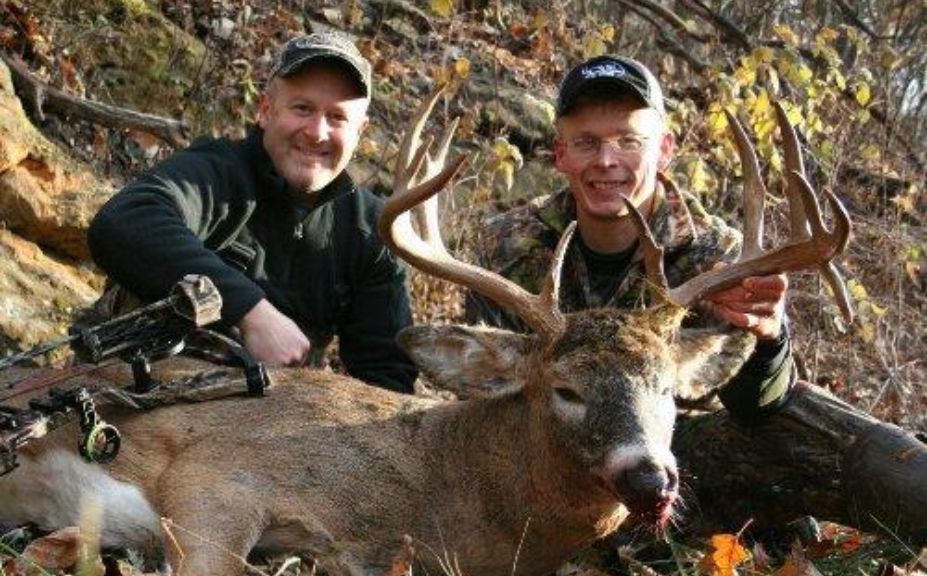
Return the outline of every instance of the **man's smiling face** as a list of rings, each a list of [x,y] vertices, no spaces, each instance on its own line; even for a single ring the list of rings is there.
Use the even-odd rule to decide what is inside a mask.
[[[674,144],[672,135],[665,130],[662,118],[656,110],[645,107],[634,97],[620,97],[613,99],[580,103],[568,114],[558,120],[558,136],[554,143],[555,167],[568,178],[571,192],[575,200],[578,219],[615,219],[628,213],[621,198],[629,198],[639,210],[646,212],[655,190],[657,172],[666,167],[672,155]]]
[[[295,74],[272,80],[261,100],[259,122],[264,131],[263,143],[277,171],[287,182],[291,190],[306,193],[319,191],[329,184],[344,170],[354,153],[367,122],[367,109],[369,101],[364,95],[363,90],[347,71],[335,65],[322,61],[317,63],[311,63]]]

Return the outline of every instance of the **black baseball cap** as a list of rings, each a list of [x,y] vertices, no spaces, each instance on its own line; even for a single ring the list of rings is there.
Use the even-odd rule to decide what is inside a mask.
[[[315,60],[328,60],[336,63],[353,74],[368,99],[371,95],[371,65],[361,54],[349,36],[336,31],[327,31],[300,36],[289,40],[280,50],[270,72],[270,78],[279,77],[286,77],[299,71],[309,62]]]
[[[599,56],[586,61],[575,67],[565,76],[560,86],[556,109],[557,116],[561,117],[568,114],[575,105],[578,97],[596,88],[615,89],[627,92],[639,98],[643,104],[658,111],[661,115],[665,114],[662,90],[655,76],[641,63],[631,58],[610,56]]]

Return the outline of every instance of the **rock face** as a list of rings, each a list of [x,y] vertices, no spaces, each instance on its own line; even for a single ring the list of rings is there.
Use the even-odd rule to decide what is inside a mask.
[[[97,178],[90,169],[80,164],[39,133],[26,116],[12,86],[9,69],[0,61],[0,227],[0,353],[30,346],[63,335],[73,311],[89,304],[98,294],[103,278],[91,268],[85,239],[87,226],[94,213],[112,192],[112,185]]]

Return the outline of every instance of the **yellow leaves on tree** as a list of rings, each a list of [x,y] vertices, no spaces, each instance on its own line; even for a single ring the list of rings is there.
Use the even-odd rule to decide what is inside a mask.
[[[773,26],[773,31],[779,38],[790,46],[797,47],[800,42],[799,38],[791,28],[785,25],[778,24]]]
[[[728,121],[723,108],[719,103],[712,103],[709,108],[708,119],[708,124],[709,136],[714,140],[718,140],[724,138],[727,133],[728,127]]]
[[[829,26],[824,26],[816,35],[815,42],[822,44],[827,44],[831,43],[837,39],[840,35],[838,31],[834,28]]]
[[[507,191],[512,189],[514,181],[514,173],[523,166],[523,158],[519,149],[502,137],[497,137],[493,145],[493,155],[491,164],[494,178],[501,177]]]
[[[871,93],[869,84],[865,82],[859,82],[855,87],[855,97],[860,106],[866,106],[870,102],[871,98]]]
[[[602,55],[606,53],[608,46],[614,39],[615,31],[614,27],[610,25],[605,25],[597,29],[586,35],[583,41],[583,54],[584,58],[590,58]]]
[[[883,317],[888,312],[887,308],[881,306],[871,298],[864,285],[858,279],[850,279],[847,284],[849,292],[856,304],[857,316],[857,320],[854,324],[856,332],[863,341],[869,344],[873,343],[877,336],[876,324],[879,318]]]
[[[546,122],[551,126],[553,126],[556,118],[556,112],[553,104],[545,100],[537,98],[526,91],[523,95],[525,104],[528,108],[537,110]]]
[[[447,18],[453,15],[456,10],[456,4],[455,0],[430,0],[429,5],[430,9],[438,16],[443,18]]]
[[[450,64],[446,66],[433,68],[430,73],[435,82],[439,84],[447,84],[449,93],[455,92],[459,87],[462,81],[470,75],[471,67],[471,63],[469,59],[461,57],[456,59]]]
[[[466,58],[457,58],[454,63],[454,69],[458,77],[462,79],[466,78],[470,75],[471,65],[470,60]]]

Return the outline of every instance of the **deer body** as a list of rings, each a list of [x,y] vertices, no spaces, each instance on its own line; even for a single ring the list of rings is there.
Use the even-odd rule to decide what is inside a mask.
[[[0,522],[34,522],[48,529],[76,523],[86,496],[93,494],[106,509],[102,538],[104,546],[163,547],[183,574],[237,574],[242,565],[223,549],[244,557],[252,549],[301,552],[314,557],[332,574],[385,574],[404,534],[411,535],[420,560],[438,571],[438,558],[449,558],[469,574],[522,574],[549,573],[595,539],[613,531],[628,514],[614,479],[644,460],[675,476],[669,445],[674,415],[671,397],[647,381],[602,376],[576,392],[586,397],[585,415],[552,394],[552,385],[571,371],[609,369],[617,360],[602,355],[609,346],[631,364],[643,364],[642,351],[629,357],[616,329],[612,338],[583,353],[567,341],[563,363],[544,358],[530,337],[498,332],[446,327],[413,329],[412,353],[420,361],[426,357],[471,375],[441,374],[461,380],[497,378],[496,369],[516,374],[503,391],[464,401],[441,401],[390,393],[344,377],[310,370],[274,371],[274,385],[265,398],[234,397],[203,403],[173,405],[143,412],[120,408],[103,411],[103,417],[122,431],[123,447],[117,459],[106,468],[82,462],[73,448],[74,430],[62,429],[24,456],[22,468],[0,479]],[[183,562],[162,541],[159,516],[171,518],[179,528],[172,530],[186,556]],[[485,344],[451,363],[443,354],[474,336]],[[477,375],[465,357],[496,367]],[[645,406],[664,408],[637,414]]]

